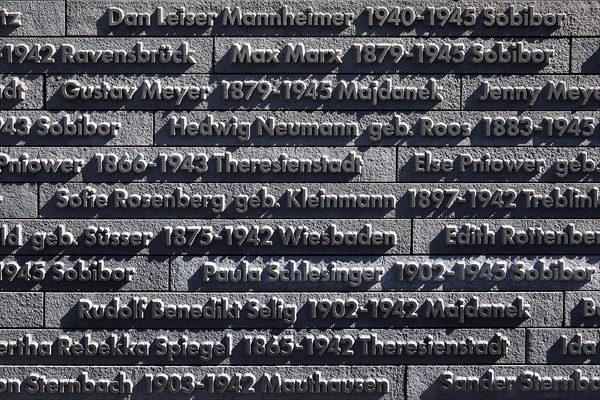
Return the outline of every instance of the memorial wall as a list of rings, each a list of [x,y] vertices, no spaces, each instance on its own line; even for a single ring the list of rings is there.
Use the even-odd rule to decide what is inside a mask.
[[[17,0],[0,2],[0,399],[354,400],[599,399],[600,389],[600,1],[304,0]]]

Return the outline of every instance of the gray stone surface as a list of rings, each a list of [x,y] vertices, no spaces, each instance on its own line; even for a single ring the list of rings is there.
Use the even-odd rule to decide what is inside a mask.
[[[66,386],[70,392],[58,394],[62,398],[70,400],[81,398],[82,394],[91,398],[120,399],[125,397],[133,399],[165,398],[186,399],[198,396],[209,399],[231,398],[242,393],[249,399],[268,399],[280,397],[286,388],[292,388],[301,382],[311,382],[314,389],[316,380],[327,387],[326,391],[310,393],[312,398],[341,400],[349,395],[340,393],[339,385],[344,383],[357,390],[361,398],[390,400],[395,399],[403,400],[404,367],[377,366],[353,367],[308,367],[304,366],[226,367],[98,367],[67,366],[51,367],[32,366],[12,367],[0,367],[0,372],[11,379],[11,390],[7,395],[28,399],[38,399],[41,392],[45,397],[51,394],[56,396],[59,382]],[[162,377],[185,384],[172,394],[164,387]],[[287,393],[290,399],[300,399],[306,396],[296,393]],[[101,388],[108,385],[117,393],[103,393]],[[240,383],[237,389],[229,389],[237,379]],[[82,390],[84,381],[89,386],[88,392]]]
[[[420,147],[416,148],[398,148],[398,181],[403,182],[488,182],[493,183],[506,182],[594,182],[598,180],[597,174],[600,170],[600,152],[595,148],[580,147],[546,148],[476,147],[455,149],[449,148]]]
[[[451,361],[457,363],[491,362],[501,364],[520,363],[524,361],[525,330],[459,329],[447,333],[439,330],[426,329],[394,331],[378,329],[363,330],[349,329],[331,331],[323,330],[200,330],[91,330],[31,329],[27,333],[11,330],[0,330],[0,346],[12,343],[34,344],[36,350],[27,354],[19,353],[9,356],[0,356],[4,364],[27,365],[43,364],[68,365],[76,363],[82,365],[279,365],[287,364],[324,365],[397,365],[401,363],[421,364]]]
[[[0,40],[0,50],[4,56],[0,60],[0,67],[4,70],[14,70],[19,72],[40,73],[79,73],[92,74],[117,72],[122,73],[211,73],[212,41],[208,38],[188,38],[184,39],[146,38],[141,39],[127,38],[75,38],[71,40],[67,38],[51,39],[43,42],[41,53],[45,58],[41,61],[18,57],[20,49],[31,49],[40,44],[40,38],[19,38],[18,43],[11,39]]]
[[[2,290],[37,291],[66,291],[70,292],[85,291],[165,291],[169,289],[169,262],[165,257],[152,257],[132,256],[128,257],[116,256],[95,257],[91,256],[63,256],[59,255],[54,257],[8,256],[0,258],[0,279]]]
[[[46,293],[46,327],[77,328],[197,328],[355,328],[498,328],[539,327],[560,327],[562,323],[562,293],[548,292],[504,293],[433,293],[421,292],[385,293],[294,293],[150,293],[125,294],[91,293]]]
[[[58,147],[54,148],[38,147],[23,148],[11,147],[0,147],[0,160],[7,165],[0,168],[0,179],[6,182],[117,182],[121,181],[132,182],[284,182],[393,182],[395,177],[394,148],[368,148],[364,147],[346,148],[325,147],[315,148],[215,148],[193,147],[117,147],[113,148],[93,147]],[[263,160],[268,161],[268,165],[260,164]]]
[[[299,38],[289,37],[265,38],[245,37],[215,38],[215,73],[234,73],[248,72],[263,73],[286,73],[293,72],[304,73],[327,72],[350,73],[411,73],[417,70],[423,73],[520,73],[524,72],[539,73],[569,73],[569,45],[566,39],[527,40],[517,39],[507,41],[487,39],[452,39],[386,38],[384,42],[370,38]],[[510,63],[501,63],[497,61],[498,55],[518,50],[524,54],[533,53],[540,57],[540,62],[520,63],[516,60]],[[259,49],[275,49],[277,61],[265,62],[252,62],[250,55]],[[442,61],[439,55],[429,54],[428,48],[447,49],[453,59],[449,62]],[[319,48],[325,62],[318,63],[306,61],[306,54],[310,56]],[[367,48],[381,43],[386,43],[372,53],[368,53],[374,60],[367,58]],[[324,50],[337,50],[331,52]]]
[[[48,75],[46,87],[47,109],[144,110],[293,110],[313,109],[336,110],[414,110],[446,109],[455,110],[460,109],[460,80],[455,75],[355,75],[347,77],[343,75],[293,75],[236,74],[226,75],[185,74],[180,75],[122,75]],[[235,85],[244,86],[239,99],[235,99]],[[391,89],[400,93],[398,98],[391,98],[389,94]],[[119,91],[115,98],[110,98],[110,90]],[[89,94],[91,90],[96,90],[93,99]],[[363,99],[360,95],[362,91],[368,92]],[[414,98],[416,92],[420,97]]]
[[[183,400],[292,399],[365,400],[596,399],[600,390],[600,359],[595,352],[600,339],[600,232],[596,210],[600,209],[600,5],[599,1],[447,0],[417,1],[217,0],[213,2],[166,0],[7,0],[0,7],[0,399]]]
[[[47,108],[57,110],[65,109],[90,110],[143,110],[166,109],[207,109],[207,96],[216,89],[216,82],[210,83],[208,75],[156,75],[127,75],[123,74],[113,75],[75,75],[49,75],[46,84],[46,94]],[[111,98],[108,93],[112,90],[118,93]],[[179,92],[179,97],[175,93],[175,87]],[[141,97],[146,93],[146,98]]]
[[[552,365],[544,366],[537,365],[519,366],[497,366],[489,365],[471,366],[438,365],[429,367],[409,366],[407,373],[408,384],[407,389],[407,399],[413,400],[446,399],[480,399],[484,396],[489,399],[503,399],[515,397],[527,399],[563,399],[567,398],[576,399],[594,399],[597,395],[597,387],[599,379],[597,366],[585,366]],[[443,391],[444,384],[449,388]]]
[[[172,259],[172,288],[176,291],[229,291],[234,292],[261,291],[331,291],[335,290],[354,291],[456,291],[466,292],[481,291],[508,291],[515,292],[528,291],[597,290],[600,286],[600,259],[595,256],[547,257],[447,256],[383,256],[361,257],[339,256],[335,257],[249,256],[211,256],[195,257],[177,256]]]
[[[597,110],[600,99],[596,94],[599,83],[599,77],[594,75],[512,75],[480,76],[463,76],[463,86],[462,105],[465,110],[494,110],[498,109],[511,110],[567,110],[571,109],[584,110]],[[505,92],[507,97],[503,97]]]
[[[71,183],[63,184],[40,184],[39,214],[45,218],[73,217],[86,218],[153,218],[159,211],[164,218],[301,218],[309,211],[312,218],[423,218],[434,217],[457,218],[516,218],[520,217],[539,218],[553,218],[559,209],[563,217],[584,218],[600,207],[600,192],[596,184],[558,184],[540,183],[518,184],[497,184],[475,183],[470,184],[420,183],[404,184],[358,183],[226,183],[162,184],[158,187],[150,183],[112,184]]]
[[[42,146],[46,147],[69,146],[148,146],[153,144],[152,131],[153,127],[152,114],[145,112],[97,112],[31,111],[13,112],[5,111],[0,114],[0,120],[8,132],[1,132],[3,145],[20,146]]]
[[[388,36],[408,35],[437,36],[534,36],[569,36],[592,35],[597,33],[598,22],[593,18],[598,9],[598,4],[593,1],[579,1],[575,3],[562,1],[532,1],[524,2],[492,1],[482,4],[465,1],[451,1],[447,0],[434,2],[436,7],[445,7],[451,10],[459,9],[461,14],[460,25],[449,23],[443,26],[438,19],[433,27],[429,22],[430,15],[425,11],[428,5],[415,0],[404,2],[403,6],[410,7],[414,13],[415,21],[407,26],[390,24],[377,25],[377,21],[369,27],[366,7],[385,6],[386,3],[374,3],[367,1],[321,2],[309,2],[316,12],[331,12],[352,13],[354,17],[350,24],[326,29],[322,27],[286,27],[285,35],[311,36],[330,35]],[[170,35],[186,36],[205,35],[228,36],[282,36],[281,28],[265,26],[249,27],[223,26],[223,7],[231,4],[221,1],[208,4],[196,1],[187,3],[188,10],[198,14],[214,12],[218,14],[213,27],[202,25],[190,27],[174,27],[158,26],[157,7],[162,6],[166,12],[174,12],[179,3],[172,0],[158,2],[157,0],[146,1],[67,0],[69,17],[67,30],[69,35],[113,35],[120,36],[143,35]],[[534,6],[534,14],[566,14],[550,26],[527,26],[522,24],[515,26],[500,26],[495,23],[498,17],[505,21],[507,16],[529,11],[528,6]],[[306,1],[293,0],[284,2],[273,2],[239,1],[235,3],[244,12],[281,13],[282,5],[288,5],[288,11],[298,14],[305,11]],[[108,23],[107,7],[120,7],[125,13],[142,12],[151,14],[151,26],[127,27],[123,24],[111,27]],[[474,7],[474,13],[476,17],[474,26],[464,26],[463,21],[469,24],[471,19],[466,17],[467,7]],[[488,14],[484,15],[484,7],[492,7]],[[420,16],[424,17],[420,20],[416,20]],[[509,6],[515,7],[510,11]]]
[[[598,38],[578,38],[573,40],[572,51],[572,72],[577,73],[597,73],[599,68],[598,47],[600,44]]]
[[[35,185],[27,184],[0,184],[0,218],[36,218],[38,213],[36,210],[37,196],[37,189]]]
[[[594,327],[599,326],[600,319],[596,308],[599,303],[599,298],[596,292],[592,291],[570,291],[565,293],[565,327]]]
[[[31,219],[27,220],[0,220],[1,254],[29,255],[34,254],[59,254],[66,251],[76,254],[95,255],[122,255],[147,254],[154,255],[187,254],[270,254],[274,252],[292,254],[408,254],[410,250],[410,220],[363,220],[277,219],[267,221],[250,219],[238,220],[200,220],[196,219],[180,220],[167,219],[135,220]]]
[[[39,109],[43,108],[45,104],[44,93],[44,80],[41,75],[29,74],[25,75],[9,74],[0,74],[0,110],[21,109]]]
[[[0,27],[0,36],[29,36],[48,37],[65,35],[65,5],[64,1],[58,0],[14,0],[12,1],[3,1],[2,6],[10,15],[5,24]],[[20,24],[14,17],[19,15]]]
[[[44,322],[44,302],[42,293],[26,292],[0,292],[0,327],[5,328],[14,328],[18,329],[42,327]]]
[[[178,184],[166,183],[159,186],[151,184],[139,184],[43,184],[40,188],[40,210],[43,217],[50,218],[69,217],[90,218],[94,217],[113,218],[154,218],[158,212],[165,218],[303,218],[309,212],[311,218],[391,218],[411,215],[405,206],[400,203],[401,199],[406,197],[406,188],[396,184],[310,184],[228,183]],[[318,197],[319,193],[339,196],[332,205],[321,209],[313,205],[308,205],[303,199],[309,196]],[[81,206],[78,199],[87,198],[94,193],[106,201],[100,206]],[[373,203],[369,207],[359,206],[359,202]],[[73,206],[68,206],[69,198],[73,199]]]
[[[347,112],[295,111],[225,111],[155,112],[156,145],[176,145],[281,146],[321,146],[325,144],[340,146],[428,146],[443,147],[466,146],[599,146],[600,136],[598,131],[599,113],[592,111],[533,111],[515,112],[494,110],[493,116],[488,112],[466,111],[394,112],[367,112],[363,111]],[[518,130],[516,135],[509,128],[516,122]]]
[[[598,364],[599,360],[597,352],[598,342],[600,338],[600,330],[591,328],[549,329],[539,328],[541,329],[530,329],[528,333],[527,343],[528,353],[528,362],[535,364]]]
[[[595,254],[597,245],[596,240],[599,234],[594,220],[570,219],[516,219],[502,220],[488,219],[484,220],[430,219],[414,220],[414,230],[420,234],[414,236],[413,251],[417,254],[523,254],[537,255],[542,251],[546,254],[560,255],[575,254]]]

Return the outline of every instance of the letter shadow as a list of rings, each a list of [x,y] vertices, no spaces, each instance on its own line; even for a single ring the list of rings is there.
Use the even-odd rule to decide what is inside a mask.
[[[375,23],[372,27],[368,25],[368,12],[365,8],[357,17],[355,21],[356,30],[358,35],[375,36],[393,36],[413,34],[420,37],[468,36],[472,37],[483,36],[495,36],[500,37],[505,36],[507,32],[505,27],[488,27],[484,25],[484,16],[482,12],[476,15],[475,20],[472,26],[464,24],[458,25],[450,23],[444,26],[440,25],[440,20],[436,18],[436,22],[432,27],[428,20],[431,15],[422,9],[413,10],[415,19],[412,23],[408,23],[413,19],[410,15],[410,11],[406,11],[407,23],[393,24],[386,24],[382,26],[378,26],[378,22],[374,17]],[[550,36],[559,27],[527,27],[527,36],[534,37],[543,37]],[[421,13],[425,18],[418,22],[416,18]],[[517,37],[521,37],[523,30],[514,33]],[[509,12],[509,7],[502,11],[505,14]],[[523,15],[526,9],[519,13]],[[409,8],[405,8],[401,10],[406,10]],[[498,9],[498,13],[502,12]]]
[[[26,98],[22,100],[11,101],[13,100],[0,100],[0,110],[13,110],[18,109],[20,104],[21,104],[30,100]],[[21,78],[19,79],[25,80],[30,79],[29,84],[31,85],[35,85],[34,80],[41,75],[37,74],[26,74],[20,73],[6,74],[0,73],[0,77],[2,78],[11,76]],[[6,140],[8,141],[7,137],[8,135],[3,134],[2,143],[3,146]],[[38,83],[42,86],[44,85],[43,80]],[[39,107],[43,108],[43,104]],[[0,82],[2,82],[1,78],[0,78]],[[9,144],[7,141],[7,145]]]
[[[121,86],[125,83],[137,84],[137,88],[133,94],[131,99],[115,100],[81,100],[77,99],[69,100],[63,98],[60,94],[60,90],[54,91],[47,102],[47,108],[51,110],[59,109],[68,111],[71,110],[90,110],[94,111],[113,110],[148,110],[161,109],[184,110],[192,110],[197,109],[200,104],[206,101],[200,98],[192,100],[186,98],[176,105],[177,99],[142,99],[143,87],[143,81],[139,75],[120,75],[119,78],[131,78],[131,80],[125,81],[119,81],[114,86]],[[85,76],[85,86],[95,85],[96,86],[104,83],[113,84],[112,79],[115,77],[105,73]],[[162,74],[150,76],[147,79],[160,79],[169,76],[177,77],[180,75],[173,75]],[[61,75],[62,83],[71,77],[68,75]],[[56,83],[61,83],[60,78]]]
[[[544,84],[533,103],[530,105],[528,100],[497,100],[490,102],[488,98],[484,104],[479,100],[483,93],[483,81],[479,86],[466,97],[464,101],[464,110],[473,110],[492,111],[496,110],[513,111],[538,110],[539,111],[554,111],[575,110],[579,111],[594,110],[598,110],[598,102],[594,101],[590,101],[584,105],[579,101],[555,99],[548,100],[550,93],[550,82]],[[485,80],[485,76],[481,77]]]
[[[574,327],[596,327],[600,326],[600,322],[597,316],[590,318],[586,318],[582,317],[584,309],[584,301],[582,298],[569,312],[570,318],[570,322],[569,326]]]
[[[300,283],[296,282],[268,282],[269,272],[266,267],[269,261],[268,256],[264,256],[263,259],[265,263],[260,273],[260,282],[238,282],[234,285],[227,286],[227,292],[252,292],[256,291],[273,292],[292,292],[297,291],[317,292],[333,290],[340,290],[339,283],[304,282]],[[188,286],[186,290],[191,291],[222,291],[225,284],[212,281],[207,282],[203,282],[201,269],[199,265],[194,273],[187,279]],[[220,261],[231,260],[236,264],[236,271],[241,269],[239,264],[243,261],[248,262],[250,266],[259,256],[223,256]],[[345,286],[343,290],[354,291],[367,291],[374,286],[379,282],[364,282],[363,280],[359,286]],[[315,264],[322,263],[329,264],[327,269],[331,270],[333,266],[329,263],[337,259],[324,256],[311,257],[308,261]],[[385,283],[390,282],[389,288],[393,290],[393,272],[390,270],[383,275],[381,280],[382,288]],[[372,257],[364,256],[356,256],[351,258],[358,263],[375,263],[377,256]],[[182,258],[184,262],[190,262],[194,260],[194,257],[184,256]],[[302,256],[291,256],[295,260],[303,260]],[[280,269],[287,268],[287,264]]]
[[[286,63],[284,58],[285,54],[284,49],[288,47],[284,45],[274,46],[281,50],[279,63],[232,63],[234,52],[233,46],[229,48],[225,54],[219,59],[215,59],[214,70],[220,73],[241,73],[264,74],[283,74],[288,73],[301,74],[323,73],[321,74],[348,72],[352,73],[357,71],[357,67],[353,63],[354,56],[352,56],[351,51],[347,51],[341,56],[342,64],[326,63]],[[360,72],[371,73],[375,71],[364,70]]]
[[[7,37],[11,35],[11,33],[15,32],[17,29],[21,27],[22,26],[1,26],[0,29],[0,36],[3,37]]]
[[[448,282],[444,281],[437,282],[432,279],[428,281],[421,281],[415,278],[412,282],[408,281],[403,281],[401,282],[396,280],[396,268],[391,268],[386,271],[382,277],[382,290],[388,290],[400,292],[405,291],[434,291],[448,284]]]
[[[600,48],[598,48],[589,58],[582,63],[581,68],[581,73],[586,73],[595,74],[600,71]]]
[[[595,171],[589,172],[570,172],[564,177],[557,176],[556,164],[557,163],[553,162],[543,173],[539,180],[542,182],[555,182],[553,183],[570,182],[574,183],[581,182],[599,182],[600,180],[595,173]],[[569,162],[573,159],[579,161],[582,166],[583,164],[583,154],[580,152],[574,158],[565,156],[563,159]],[[600,160],[592,156],[591,159],[600,162]],[[582,148],[581,151],[585,152],[586,148]],[[588,214],[583,218],[589,218],[589,214]],[[566,210],[561,211],[565,212]],[[557,160],[549,160],[553,161]],[[590,150],[594,149],[587,149]]]
[[[207,26],[178,26],[174,28],[165,27],[161,29],[157,26],[158,16],[158,9],[154,10],[150,17],[150,26],[128,26],[121,24],[118,26],[109,26],[109,12],[107,8],[105,13],[96,21],[97,34],[101,36],[109,35],[114,36],[128,36],[137,37],[144,34],[150,36],[158,35],[162,37],[175,36],[187,37],[202,36],[206,35],[211,27]]]
[[[81,172],[81,176],[84,182],[91,183],[110,183],[119,182],[124,183],[147,182],[155,182],[190,183],[207,180],[218,181],[217,174],[213,168],[209,168],[208,172],[198,173],[192,173],[179,167],[174,173],[172,168],[167,167],[167,172],[161,172],[160,166],[161,160],[159,155],[155,157],[145,159],[150,163],[154,162],[157,167],[148,166],[145,170],[138,172],[118,172],[110,173],[104,172],[100,173],[97,171],[98,165],[95,157],[91,158],[84,166]],[[122,155],[129,154],[132,161],[138,153],[132,152],[117,153],[118,157]],[[110,200],[114,202],[114,194],[111,194]],[[172,154],[168,151],[167,154]]]
[[[377,146],[368,138],[367,129],[360,129],[360,120],[369,113],[359,112],[322,112],[324,122],[333,122],[335,117],[340,114],[344,115],[344,122],[355,122],[359,124],[359,129],[356,136],[295,136],[290,135],[282,136],[276,136],[276,141],[269,134],[257,135],[259,124],[258,118],[262,115],[253,112],[239,113],[238,123],[250,123],[249,140],[240,140],[233,134],[219,134],[205,135],[199,133],[195,135],[185,135],[170,136],[170,122],[166,119],[175,112],[165,111],[156,117],[158,123],[165,122],[158,127],[155,135],[156,145],[173,146],[188,146],[192,145],[199,146],[262,146],[266,147],[287,146],[318,147],[325,143],[329,146],[344,146],[352,144],[360,146],[371,147]],[[218,113],[206,112],[206,116],[202,120],[190,118],[190,122],[201,124],[209,124],[209,115],[216,117],[212,124],[225,124],[232,123],[234,115],[230,119],[220,118]],[[288,123],[290,118],[285,111],[268,114],[274,117],[277,122]],[[395,138],[385,138],[381,139],[380,144],[392,145],[396,143]],[[293,121],[306,123],[313,122],[311,120]]]
[[[484,15],[480,12],[477,17],[475,25],[472,26],[471,36],[496,36],[501,37],[506,35],[506,26],[490,27],[484,26]],[[526,37],[548,37],[560,28],[556,26],[549,27],[545,26],[526,26],[525,28],[527,33]],[[522,37],[524,31],[522,26],[516,29],[511,36]],[[508,15],[510,14],[510,6],[505,9],[496,11],[496,15],[502,13]],[[522,16],[529,11],[527,7],[517,14]],[[536,12],[541,12],[538,8]]]
[[[600,144],[600,126],[596,126],[593,133],[589,136],[577,136],[573,135],[567,136],[559,136],[555,130],[552,136],[548,136],[544,133],[534,131],[531,135],[527,136],[520,135],[511,137],[507,135],[495,138],[493,134],[486,138],[486,129],[484,120],[479,120],[475,126],[469,138],[471,145],[476,146],[501,147],[508,146],[525,146],[529,145],[540,146],[564,146],[568,145],[575,146],[579,146],[585,143],[587,145],[596,145]],[[540,122],[539,124],[534,120],[532,127],[536,125],[545,127],[543,132],[546,132],[546,123]],[[524,111],[522,110],[516,113],[517,117],[523,115]],[[521,126],[523,130],[528,130],[523,123]],[[577,113],[577,111],[570,111],[571,115]],[[494,117],[494,114],[489,114],[490,117]]]
[[[433,255],[437,255],[446,253],[455,254],[469,254],[474,256],[477,255],[494,254],[498,249],[498,245],[487,245],[469,246],[467,250],[467,248],[459,248],[458,251],[452,251],[452,247],[445,243],[444,235],[444,231],[442,229],[430,242],[429,247],[430,251],[429,254]],[[494,233],[498,234],[499,230]]]
[[[553,364],[573,364],[577,365],[590,364],[597,364],[600,360],[600,355],[598,354],[588,355],[584,354],[580,355],[565,354],[561,354],[561,340],[560,338],[551,344],[550,348],[546,352],[547,362]]]
[[[61,136],[55,136],[48,134],[44,136],[38,135],[38,130],[34,124],[28,134],[23,136],[17,135],[4,135],[2,142],[2,145],[11,146],[32,146],[55,147],[78,146],[96,146],[101,147],[109,144],[109,142],[115,140],[118,136],[104,136],[94,135],[93,137],[85,136],[79,136],[75,135],[71,136],[59,135]],[[60,123],[64,127],[64,123]]]
[[[424,21],[417,21],[416,18],[421,10],[415,10],[410,7],[404,8],[398,7],[403,14],[405,22],[393,23],[387,23],[383,22],[380,26],[380,19],[373,17],[374,22],[370,27],[369,22],[369,13],[365,7],[356,17],[354,23],[357,35],[366,36],[395,36],[414,35],[422,37],[448,36],[447,35],[459,36],[470,28],[463,26],[459,26],[450,28],[438,26],[427,26]],[[392,12],[393,7],[387,9]]]
[[[40,211],[41,215],[52,218],[106,218],[141,219],[153,217],[153,213],[160,209],[160,218],[204,218],[208,219],[222,217],[224,213],[216,214],[212,212],[210,207],[197,209],[191,208],[170,208],[166,209],[156,208],[145,208],[141,207],[133,208],[122,208],[118,209],[113,206],[117,203],[115,191],[109,193],[107,202],[108,206],[104,208],[88,208],[80,207],[76,209],[66,208],[59,208],[55,206],[55,196],[50,197],[47,202],[41,206]],[[173,195],[177,193],[176,188],[173,191],[164,195]],[[83,189],[79,194],[86,193]],[[146,191],[145,194],[154,192]],[[70,193],[71,196],[76,193]],[[111,189],[117,189],[116,187]]]
[[[256,27],[232,26],[224,23],[225,19],[224,9],[220,11],[214,21],[214,26],[212,32],[214,36],[271,36],[275,37],[282,36],[339,36],[347,27],[341,26],[337,27],[333,26],[312,26],[306,27],[284,26],[261,26],[258,30]],[[287,10],[290,12],[297,14],[310,12],[308,8],[303,10]],[[274,13],[270,10],[268,11],[252,9],[252,12],[259,13],[263,12]],[[251,9],[241,7],[242,15]],[[284,8],[280,7],[276,14],[282,15]]]
[[[460,161],[457,153],[454,160],[452,160],[452,169],[450,173],[434,172],[423,172],[420,174],[413,171],[416,160],[416,154],[413,154],[407,163],[401,164],[398,173],[398,181],[410,183],[417,182],[443,183],[454,182],[459,182],[464,179],[465,174],[470,172],[460,172]],[[537,181],[535,172],[529,173],[523,172],[511,173],[477,172],[483,176],[478,179],[477,175],[473,175],[472,182],[479,182],[483,183],[487,182],[502,183],[524,182]],[[427,179],[423,179],[423,174],[427,174]],[[468,146],[463,149],[468,150]],[[493,174],[491,178],[489,174]]]
[[[103,318],[96,320],[79,319],[78,307],[77,300],[60,319],[60,327],[67,329],[90,329],[94,328],[117,329],[134,329],[141,322],[133,320],[115,319],[107,320]],[[98,301],[95,299],[92,300],[94,304],[99,304],[105,306],[109,304],[112,300],[112,299],[105,301],[104,300]],[[132,298],[128,304],[130,307],[134,307],[133,299]],[[119,294],[115,293],[115,297],[119,297]]]
[[[311,81],[315,80],[319,84],[324,76],[315,75],[307,77],[295,74],[288,76],[282,76],[271,78],[267,75],[259,75],[247,76],[248,80],[268,82],[264,85],[264,95],[257,89],[247,98],[250,89],[246,86],[244,90],[245,96],[239,100],[228,99],[224,101],[225,95],[224,88],[222,84],[221,76],[210,75],[209,84],[216,88],[208,97],[208,109],[213,111],[246,110],[262,110],[267,111],[276,110],[303,111],[328,110],[351,111],[379,110],[417,110],[424,111],[433,109],[439,104],[441,100],[413,100],[379,101],[378,105],[373,105],[371,101],[335,98],[342,95],[342,87],[333,85],[331,95],[324,99],[317,99],[308,98],[305,94],[311,90]],[[377,81],[378,75],[360,74],[343,76],[344,80],[351,81],[356,79],[361,80],[368,77],[368,80],[358,84],[360,88],[367,86],[372,96],[378,96],[372,92],[376,90],[372,83]],[[290,82],[290,99],[285,100],[285,80],[291,82],[302,81],[308,86],[305,92],[303,88],[297,95]],[[427,81],[421,86],[428,87],[431,81]],[[324,89],[319,86],[314,89],[318,91]],[[382,85],[379,90],[388,87]]]
[[[484,207],[473,208],[465,202],[454,201],[451,205],[437,208],[431,207],[421,210],[417,208],[411,209],[408,205],[410,202],[410,194],[406,191],[400,200],[401,209],[397,209],[397,217],[400,218],[462,218],[466,219],[473,218],[501,218],[510,217],[513,213],[514,209],[490,207],[482,208]],[[519,209],[517,205],[517,211]]]
[[[67,280],[55,281],[52,278],[52,271],[48,267],[45,271],[44,279],[40,280],[26,280],[17,278],[13,280],[3,280],[0,286],[0,291],[24,290],[69,291],[118,291],[129,283],[125,281],[121,282],[116,281],[100,282],[91,282],[65,281]],[[88,256],[59,256],[39,256],[34,259],[30,256],[25,258],[18,257],[19,265],[23,266],[26,262],[33,261],[42,261],[49,264],[66,259],[75,262],[82,259],[88,262],[99,260],[115,260],[115,257],[96,256],[92,255]],[[122,260],[130,257],[121,257]],[[7,256],[4,256],[4,260],[0,261],[6,260]],[[67,267],[65,270],[71,268]]]

